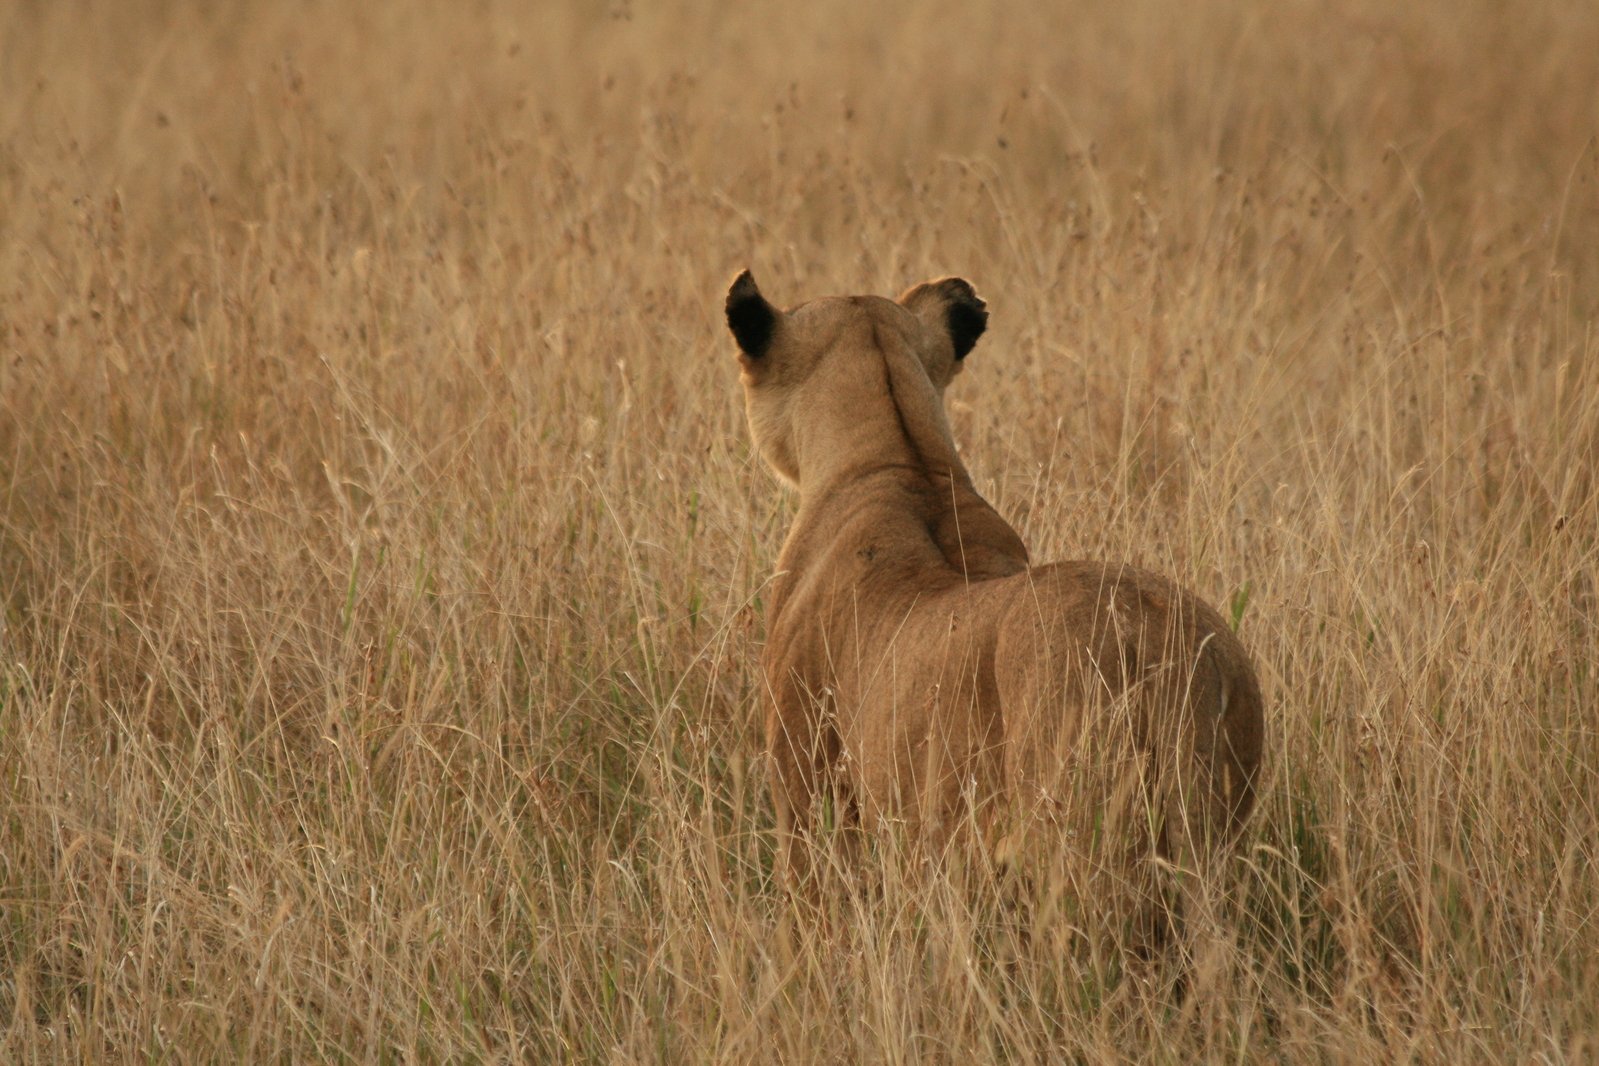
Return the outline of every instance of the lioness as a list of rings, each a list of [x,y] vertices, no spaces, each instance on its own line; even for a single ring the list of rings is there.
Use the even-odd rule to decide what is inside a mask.
[[[790,881],[807,876],[805,838],[827,793],[840,822],[868,827],[895,820],[933,856],[964,826],[974,826],[999,851],[1014,850],[1019,830],[1071,802],[1133,807],[1120,829],[1133,851],[1187,864],[1233,840],[1252,806],[1263,733],[1262,696],[1247,654],[1216,612],[1167,579],[1132,567],[1080,560],[1033,567],[1019,535],[977,492],[955,448],[942,396],[987,326],[986,306],[966,280],[949,278],[916,285],[894,301],[876,295],[819,299],[782,311],[767,302],[746,270],[727,292],[726,317],[738,347],[750,431],[764,460],[799,492],[798,515],[781,553],[770,597],[763,667],[769,702],[766,724],[782,865]],[[1082,753],[1119,751],[1124,765],[1115,774],[1082,765]]]

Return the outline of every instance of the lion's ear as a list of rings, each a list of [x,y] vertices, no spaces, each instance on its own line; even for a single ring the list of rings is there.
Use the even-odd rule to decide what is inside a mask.
[[[779,313],[761,294],[750,272],[746,269],[735,278],[727,295],[725,308],[728,325],[741,351],[754,360],[761,358],[769,348],[778,323]]]
[[[967,280],[957,277],[946,278],[922,283],[906,291],[897,301],[904,307],[948,332],[956,360],[961,360],[970,352],[986,328],[988,317],[985,303]]]

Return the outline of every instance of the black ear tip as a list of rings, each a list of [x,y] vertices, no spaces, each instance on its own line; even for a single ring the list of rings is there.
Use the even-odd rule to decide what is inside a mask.
[[[986,329],[988,318],[986,304],[969,283],[961,278],[949,278],[944,283],[945,294],[948,298],[946,320],[957,360],[963,359],[970,352]]]
[[[986,303],[977,293],[971,283],[960,277],[948,277],[941,283],[945,296],[953,302],[961,302],[973,305],[980,310],[986,308]]]
[[[776,312],[760,293],[751,273],[745,268],[734,280],[728,292],[725,307],[728,325],[742,351],[752,358],[760,358],[769,347],[776,325]]]
[[[752,274],[747,268],[740,271],[733,281],[727,295],[727,306],[730,310],[735,303],[753,296],[759,296],[759,291]]]

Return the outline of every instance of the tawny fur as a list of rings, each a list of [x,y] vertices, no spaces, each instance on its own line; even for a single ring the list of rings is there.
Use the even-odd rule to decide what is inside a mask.
[[[1245,650],[1215,611],[1165,578],[1129,566],[1081,561],[1032,566],[1020,537],[976,491],[957,453],[943,409],[943,393],[987,319],[983,303],[964,280],[946,279],[917,286],[895,301],[873,296],[826,298],[781,312],[764,300],[746,271],[728,295],[752,434],[764,459],[799,491],[799,512],[782,551],[768,611],[763,667],[769,702],[766,724],[782,862],[791,877],[804,875],[804,847],[825,789],[845,819],[868,828],[893,820],[935,853],[963,826],[976,825],[997,850],[1013,847],[1014,829],[1074,787],[1067,770],[1084,751],[1110,751],[1106,735],[1120,733],[1152,831],[1129,843],[1183,862],[1233,841],[1252,806],[1264,724],[1260,689]]]

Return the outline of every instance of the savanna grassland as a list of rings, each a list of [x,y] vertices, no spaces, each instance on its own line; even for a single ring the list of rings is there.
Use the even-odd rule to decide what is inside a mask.
[[[4,2],[0,29],[0,1061],[365,1062],[1584,1061],[1599,1056],[1599,10],[1581,2],[968,4],[618,5]],[[1042,558],[1110,556],[1169,572],[1221,607],[1256,657],[1271,706],[1261,803],[1215,908],[1193,924],[1186,996],[1092,946],[1068,900],[1016,936],[992,901],[883,847],[866,892],[842,869],[820,917],[774,886],[759,713],[763,596],[794,503],[751,455],[721,296],[745,264],[778,303],[962,274],[989,300],[992,326],[950,392],[951,420],[978,485]]]

